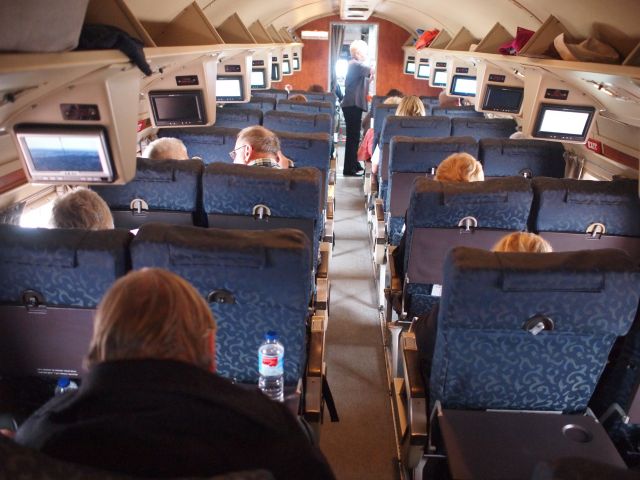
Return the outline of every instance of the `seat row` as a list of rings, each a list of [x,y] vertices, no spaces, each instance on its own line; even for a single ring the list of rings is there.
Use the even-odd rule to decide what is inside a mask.
[[[329,101],[315,100],[311,100],[304,102],[298,102],[294,100],[280,99],[269,97],[253,96],[247,103],[233,103],[227,104],[223,107],[218,107],[217,113],[226,109],[247,109],[260,110],[263,114],[269,111],[294,111],[306,113],[326,113],[333,115],[335,111],[335,104]]]
[[[217,108],[215,126],[230,128],[243,128],[256,125],[261,125],[275,132],[314,133],[333,133],[334,118],[332,113],[318,113],[321,107],[304,106],[305,104],[289,103],[287,110],[271,110],[264,112],[258,109],[225,106]],[[301,104],[305,107],[297,107]],[[306,108],[311,110],[303,110]]]

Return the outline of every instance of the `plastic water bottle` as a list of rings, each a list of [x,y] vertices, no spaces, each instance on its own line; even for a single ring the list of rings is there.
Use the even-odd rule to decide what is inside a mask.
[[[265,340],[258,349],[259,377],[258,385],[261,391],[271,399],[282,402],[284,399],[283,389],[284,385],[283,375],[284,369],[284,347],[278,340],[277,332],[273,331],[268,331],[265,336]]]
[[[61,395],[69,391],[78,390],[78,385],[67,377],[60,377],[57,382],[54,392],[56,396]]]

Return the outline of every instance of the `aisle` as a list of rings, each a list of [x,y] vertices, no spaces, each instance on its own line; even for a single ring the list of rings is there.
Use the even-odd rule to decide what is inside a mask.
[[[335,226],[336,243],[330,273],[331,283],[330,316],[327,337],[328,380],[340,415],[340,422],[332,424],[325,411],[325,422],[321,429],[321,447],[339,480],[360,479],[377,479],[392,480],[398,477],[395,455],[395,445],[389,395],[386,385],[386,375],[378,311],[375,304],[376,292],[368,244],[366,216],[363,204],[361,177],[343,177],[338,173],[336,197]]]

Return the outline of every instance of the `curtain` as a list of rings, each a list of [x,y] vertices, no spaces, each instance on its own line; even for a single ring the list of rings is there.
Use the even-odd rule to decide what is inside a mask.
[[[331,31],[330,55],[331,63],[330,67],[331,79],[331,83],[329,91],[334,92],[336,85],[337,78],[336,80],[335,64],[338,59],[339,55],[344,39],[345,29],[345,25],[337,24],[331,24]]]

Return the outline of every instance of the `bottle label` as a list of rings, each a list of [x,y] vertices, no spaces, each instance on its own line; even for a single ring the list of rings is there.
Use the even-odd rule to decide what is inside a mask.
[[[283,375],[283,358],[276,355],[265,355],[261,353],[259,355],[259,372],[261,376],[278,376]]]

